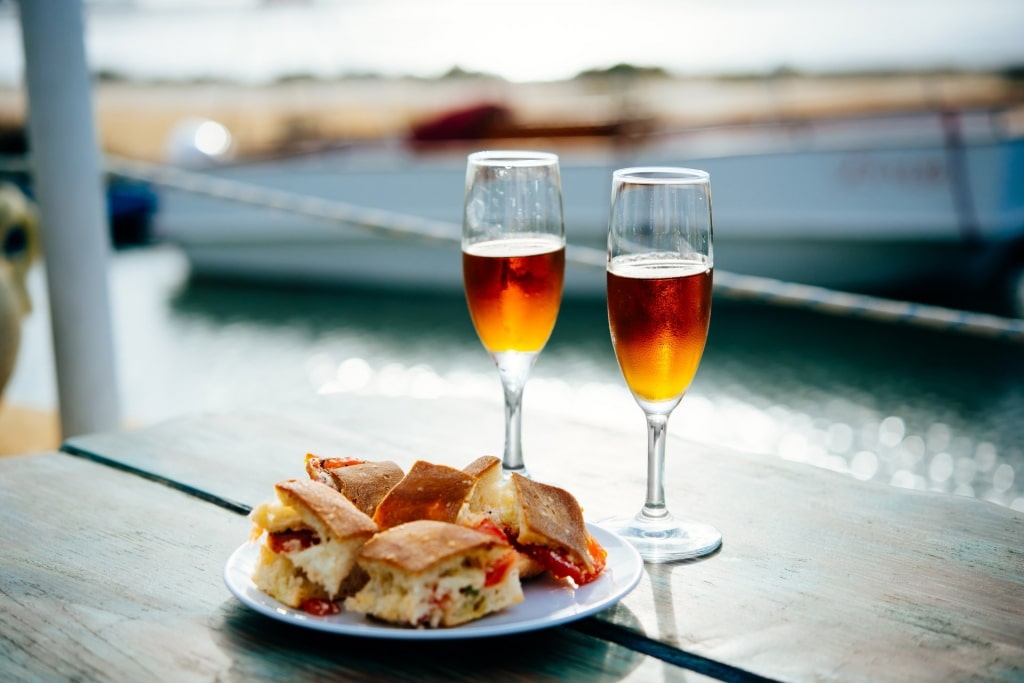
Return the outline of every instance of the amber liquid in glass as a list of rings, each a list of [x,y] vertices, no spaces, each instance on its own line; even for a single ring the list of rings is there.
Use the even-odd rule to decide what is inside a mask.
[[[476,243],[465,248],[463,252],[464,285],[470,314],[481,342],[492,354],[510,351],[525,352],[539,352],[545,345],[553,330],[560,306],[564,279],[565,250],[563,242],[555,237],[536,236],[513,240],[499,240]]]
[[[668,401],[681,396],[692,382],[700,362],[708,333],[712,296],[713,269],[705,264],[676,261],[639,261],[611,267],[607,274],[607,291],[610,332],[614,349],[626,383],[637,398],[651,402]]]

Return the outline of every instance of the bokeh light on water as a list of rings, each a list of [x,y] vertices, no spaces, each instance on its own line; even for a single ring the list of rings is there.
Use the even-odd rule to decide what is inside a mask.
[[[1024,511],[1024,353],[1019,345],[824,316],[808,312],[716,301],[708,346],[695,382],[670,421],[670,431],[681,437],[799,462],[879,484],[981,498]],[[334,393],[397,395],[443,400],[449,396],[501,403],[497,373],[476,337],[462,297],[349,290],[307,290],[192,283],[179,253],[163,248],[120,253],[115,257],[111,278],[122,394],[127,422],[140,426],[188,413],[239,410]],[[566,302],[549,345],[540,356],[525,394],[526,411],[541,410],[583,422],[643,431],[643,416],[622,382],[611,348],[603,302]],[[34,272],[30,284],[37,309],[25,325],[22,354],[5,398],[13,403],[56,406],[43,273]]]
[[[904,418],[892,414],[879,419],[869,409],[837,399],[823,406],[822,414],[814,416],[777,404],[763,410],[729,395],[709,395],[694,389],[674,415],[669,430],[684,438],[767,454],[839,472],[861,480],[873,480],[904,488],[936,491],[984,499],[1024,511],[1024,496],[1015,478],[1024,458],[1021,448],[1009,447],[1002,458],[995,443],[965,435],[953,436],[954,432],[945,422],[931,422],[921,434],[908,432]],[[440,375],[426,363],[408,367],[391,362],[376,370],[365,358],[347,358],[336,367],[321,355],[314,362],[321,369],[310,376],[311,385],[320,393],[360,393],[438,398],[455,397],[491,400],[498,396],[499,387],[491,373],[462,372]],[[560,379],[535,377],[529,386],[529,407],[599,424],[641,430],[641,418],[627,390],[613,383],[592,381],[579,384]]]

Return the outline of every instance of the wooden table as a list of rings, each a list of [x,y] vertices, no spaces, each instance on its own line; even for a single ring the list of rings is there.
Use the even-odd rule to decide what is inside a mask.
[[[305,453],[395,460],[406,467],[418,458],[458,466],[501,447],[501,407],[450,399],[424,400],[361,396],[339,396],[247,414],[193,416],[136,431],[71,438],[60,453],[2,458],[3,529],[0,678],[18,680],[408,680],[911,681],[1024,680],[1024,515],[983,501],[883,487],[766,456],[710,448],[670,437],[667,477],[670,508],[716,523],[726,539],[720,551],[704,560],[648,566],[639,586],[617,606],[570,625],[526,634],[474,641],[394,642],[316,633],[258,615],[231,597],[221,580],[224,562],[250,531],[245,511],[271,495],[274,481],[301,475]],[[527,410],[523,425],[527,460],[535,477],[573,490],[592,520],[640,506],[643,493],[643,428],[625,432]]]

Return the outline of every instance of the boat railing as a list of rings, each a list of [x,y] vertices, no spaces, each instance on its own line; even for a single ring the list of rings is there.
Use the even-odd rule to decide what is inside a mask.
[[[664,126],[647,133],[634,142],[665,158],[721,157],[738,155],[747,156],[785,152],[822,152],[870,149],[875,150],[944,147],[953,154],[965,145],[997,145],[1024,138],[1024,104],[952,108],[935,107],[918,109],[824,115],[766,117],[754,120],[712,121],[681,126]]]
[[[277,211],[290,212],[383,236],[457,243],[461,240],[461,230],[457,225],[384,210],[361,207],[338,201],[254,185],[169,166],[108,156],[106,160],[107,170],[111,174],[168,188]],[[902,301],[755,276],[715,270],[715,294],[729,299],[760,302],[807,309],[822,313],[1014,341],[1024,341],[1024,320],[907,301]],[[606,263],[604,250],[575,245],[567,245],[566,262],[603,269]]]
[[[384,210],[361,207],[342,202],[215,177],[201,172],[107,155],[105,162],[107,173],[131,180],[147,182],[156,186],[277,211],[289,212],[376,234],[406,239],[440,241],[459,243],[462,231],[457,225]],[[714,285],[716,294],[728,299],[802,308],[821,313],[1024,343],[1024,319],[1008,317],[848,292],[757,276],[738,274],[716,269]],[[604,250],[576,245],[567,245],[566,262],[584,266],[604,269],[606,262]]]

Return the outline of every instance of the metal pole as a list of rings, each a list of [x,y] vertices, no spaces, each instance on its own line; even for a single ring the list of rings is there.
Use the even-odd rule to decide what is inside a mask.
[[[85,54],[82,0],[21,0],[20,7],[28,100],[29,145],[35,193],[38,201],[50,307],[62,431],[65,438],[82,433],[118,429],[120,413],[107,276],[110,236],[104,201],[103,180],[92,107],[90,79]]]

